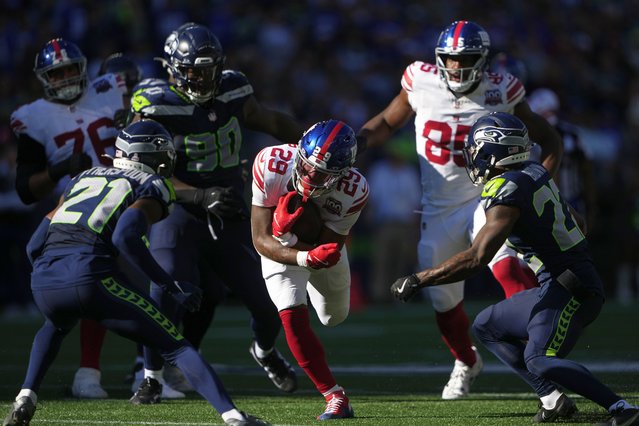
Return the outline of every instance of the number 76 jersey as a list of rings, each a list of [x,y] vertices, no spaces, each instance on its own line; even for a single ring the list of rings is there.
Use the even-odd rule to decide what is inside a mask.
[[[255,158],[252,171],[253,180],[252,187],[252,204],[261,207],[276,207],[281,196],[293,190],[291,182],[295,161],[297,145],[293,144],[285,144],[263,148]],[[343,235],[348,235],[350,230],[357,220],[368,199],[369,189],[366,179],[357,169],[351,168],[346,176],[339,182],[334,190],[310,200],[319,207],[320,214],[325,226],[337,233]]]
[[[494,111],[513,113],[514,107],[524,99],[525,91],[523,84],[515,77],[510,74],[499,74],[484,72],[482,79],[477,88],[472,92],[462,96],[453,94],[441,79],[435,65],[417,61],[407,67],[401,81],[402,88],[407,92],[409,103],[416,114],[415,118],[416,148],[419,160],[423,193],[421,202],[427,210],[454,208],[478,198],[481,189],[473,185],[467,175],[462,153],[462,149],[471,127],[479,117]]]

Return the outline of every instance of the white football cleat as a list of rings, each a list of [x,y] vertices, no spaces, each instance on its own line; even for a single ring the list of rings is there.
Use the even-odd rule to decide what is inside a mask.
[[[476,355],[476,363],[471,367],[459,360],[455,360],[455,364],[449,380],[442,392],[442,399],[447,400],[452,400],[462,398],[468,395],[470,387],[483,368],[483,362],[481,357],[474,345],[472,348]]]
[[[80,367],[75,374],[72,386],[72,395],[77,398],[88,399],[104,399],[108,398],[108,394],[102,387],[100,383],[101,373],[99,370],[92,368]]]

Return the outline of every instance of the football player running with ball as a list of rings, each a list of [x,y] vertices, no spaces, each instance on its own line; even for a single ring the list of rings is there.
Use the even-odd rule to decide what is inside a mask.
[[[510,74],[494,74],[485,71],[490,44],[489,36],[482,27],[470,21],[459,21],[451,24],[442,31],[435,50],[436,65],[416,61],[407,67],[402,78],[400,92],[383,111],[364,124],[358,135],[358,139],[366,139],[368,146],[378,146],[389,140],[394,132],[403,127],[413,115],[423,192],[421,232],[418,248],[418,261],[421,268],[431,267],[468,246],[484,223],[485,215],[479,204],[480,189],[473,186],[466,177],[462,149],[470,128],[476,119],[491,111],[503,111],[515,114],[526,123],[534,140],[541,145],[543,165],[554,174],[558,167],[561,155],[561,140],[549,123],[531,111],[524,99],[525,89],[521,82]],[[442,392],[442,398],[448,400],[461,398],[468,395],[470,386],[482,368],[482,360],[469,335],[469,320],[463,308],[464,282],[460,279],[445,286],[428,288],[428,294],[436,314],[436,321],[443,339],[455,359],[454,368]],[[498,250],[488,266],[508,297],[520,291],[537,285],[532,271],[520,262],[513,251],[505,246]]]
[[[95,167],[81,173],[69,182],[57,207],[45,217],[29,242],[27,249],[33,268],[31,286],[36,304],[46,319],[35,337],[24,382],[2,426],[28,426],[36,411],[37,395],[48,368],[54,361],[64,339],[80,319],[90,319],[123,336],[157,348],[167,361],[178,366],[197,391],[215,408],[227,425],[244,426],[267,424],[238,410],[214,371],[150,297],[128,278],[117,262],[118,255],[126,256],[183,308],[192,311],[197,309],[201,301],[202,290],[188,282],[176,280],[155,261],[143,241],[150,225],[166,217],[175,199],[175,192],[169,180],[177,160],[171,135],[159,124],[149,119],[132,124],[121,131],[117,138],[113,167]]]
[[[350,271],[345,242],[368,199],[369,189],[365,177],[352,166],[356,158],[357,142],[353,130],[342,121],[330,120],[317,123],[306,131],[297,145],[281,145],[264,148],[256,157],[253,165],[252,204],[251,218],[253,242],[261,257],[263,274],[269,294],[278,309],[289,348],[300,366],[326,400],[326,409],[317,419],[324,420],[354,417],[354,413],[343,388],[338,385],[329,368],[322,344],[310,327],[307,295],[322,324],[335,327],[347,318],[350,305]],[[295,222],[321,220],[322,224],[317,241],[303,241],[301,231],[299,236],[294,233],[297,226],[310,231],[314,225]],[[318,207],[320,219],[306,214],[312,204]],[[299,198],[301,202],[296,209],[294,201]]]
[[[478,314],[473,324],[473,333],[492,353],[530,385],[540,399],[541,407],[532,420],[537,423],[552,422],[570,417],[576,410],[575,404],[558,390],[560,386],[591,400],[610,412],[612,416],[607,425],[639,425],[639,408],[631,405],[599,381],[582,365],[566,359],[586,327],[598,317],[604,302],[603,284],[593,263],[582,228],[585,224],[564,199],[547,170],[538,162],[528,161],[531,145],[526,126],[516,117],[508,113],[496,112],[480,118],[472,127],[463,152],[471,182],[482,189],[481,204],[486,213],[486,223],[478,232],[470,247],[419,273],[398,279],[391,287],[391,293],[404,302],[422,288],[441,285],[468,278],[487,265],[506,240],[534,267],[540,286],[524,291],[487,308]]]

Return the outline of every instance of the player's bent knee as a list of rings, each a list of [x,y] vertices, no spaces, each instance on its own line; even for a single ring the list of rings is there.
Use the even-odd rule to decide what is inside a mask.
[[[347,306],[346,308],[338,311],[333,310],[332,312],[323,314],[318,314],[320,321],[324,326],[333,327],[338,325],[342,323],[348,316],[349,312],[349,308]]]
[[[492,306],[490,306],[478,314],[473,322],[472,327],[472,331],[475,337],[482,342],[489,342],[487,341],[495,340],[493,335],[492,328],[491,320],[492,310]]]

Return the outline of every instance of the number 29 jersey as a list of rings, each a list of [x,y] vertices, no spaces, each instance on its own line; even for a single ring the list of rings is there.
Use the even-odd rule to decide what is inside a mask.
[[[482,80],[474,91],[462,96],[456,95],[450,91],[440,77],[436,65],[416,61],[406,68],[401,81],[402,88],[407,92],[409,103],[416,114],[414,122],[416,137],[416,149],[419,159],[423,195],[421,202],[425,209],[431,211],[458,207],[479,197],[481,189],[473,185],[467,175],[462,153],[462,149],[471,127],[478,118],[493,111],[513,112],[515,106],[524,99],[525,91],[523,84],[514,76],[484,72]]]
[[[253,165],[252,204],[261,207],[276,207],[281,196],[291,191],[289,184],[291,180],[295,163],[297,144],[283,144],[264,148],[257,154]],[[320,215],[325,226],[337,233],[343,235],[348,235],[352,227],[356,222],[362,210],[368,201],[369,189],[366,179],[357,169],[351,168],[347,176],[342,179],[334,190],[310,200],[319,207]]]

